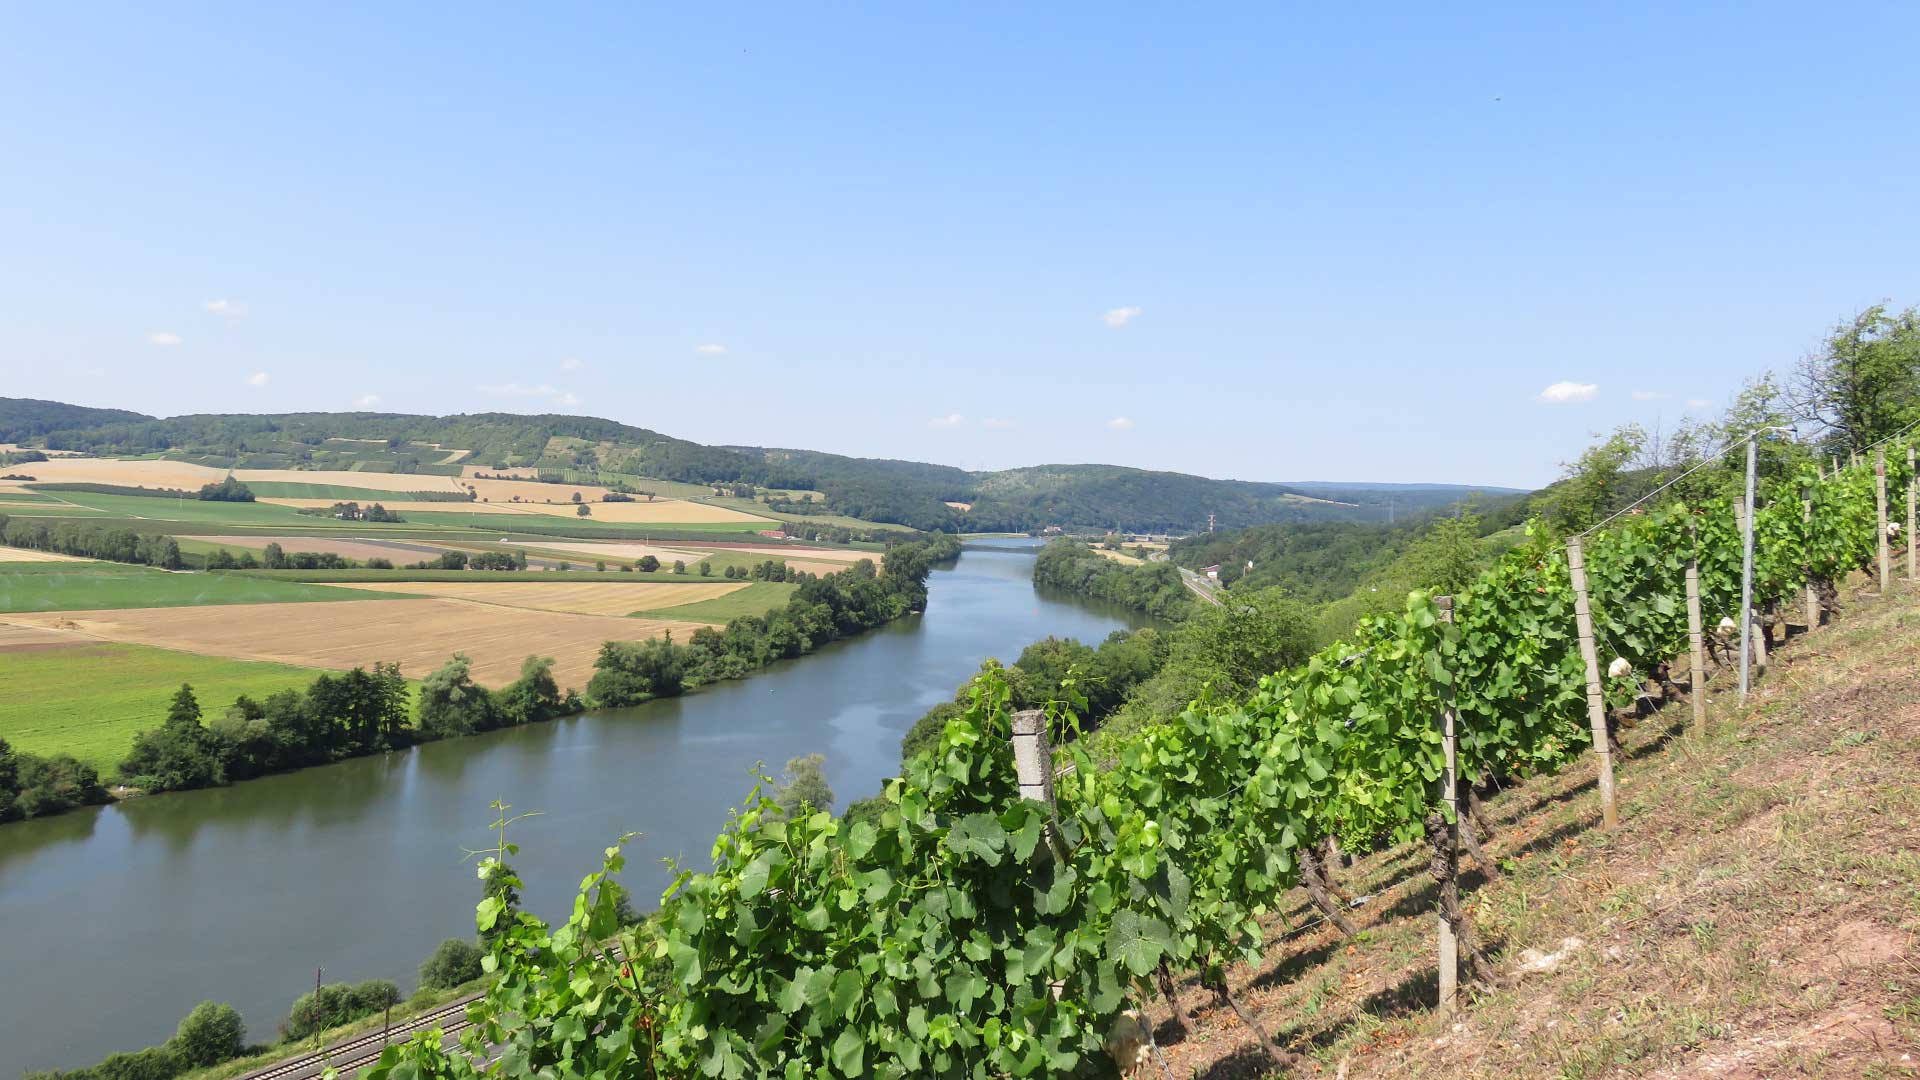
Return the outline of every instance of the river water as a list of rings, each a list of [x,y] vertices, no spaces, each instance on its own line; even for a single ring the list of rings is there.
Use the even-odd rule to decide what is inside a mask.
[[[471,937],[479,884],[466,850],[486,846],[493,799],[539,814],[512,829],[529,909],[564,916],[581,876],[597,868],[603,848],[624,832],[638,831],[623,878],[643,910],[652,907],[670,877],[659,861],[669,856],[706,869],[712,838],[748,790],[756,761],[775,771],[790,757],[821,751],[839,804],[874,794],[898,768],[900,738],[927,708],[949,697],[989,655],[1011,661],[1025,644],[1051,634],[1092,642],[1138,621],[1127,612],[1037,592],[1031,582],[1032,554],[973,549],[931,575],[927,612],[743,679],[678,698],[256,780],[227,788],[154,797],[0,828],[0,1080],[26,1069],[72,1068],[163,1041],[195,1002],[229,1000],[244,1013],[251,1041],[268,1041],[295,996],[312,986],[318,966],[328,982],[386,978],[411,991],[418,963],[443,937]]]

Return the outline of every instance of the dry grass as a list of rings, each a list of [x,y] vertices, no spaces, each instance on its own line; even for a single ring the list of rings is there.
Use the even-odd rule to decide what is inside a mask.
[[[1137,557],[1129,555],[1121,551],[1109,550],[1096,545],[1090,548],[1097,554],[1123,565],[1132,566],[1143,565],[1145,561]]]
[[[434,558],[448,546],[421,542],[391,542],[348,540],[333,540],[315,536],[250,535],[205,535],[181,536],[180,539],[219,545],[238,551],[243,549],[262,550],[270,543],[277,543],[287,552],[333,553],[345,558],[360,560],[382,557],[399,564]]]
[[[1308,1059],[1285,1075],[1359,1078],[1704,1077],[1908,1077],[1920,1075],[1920,966],[1913,954],[1920,921],[1920,672],[1920,590],[1910,588],[1888,600],[1859,596],[1837,624],[1778,649],[1772,669],[1743,708],[1727,685],[1711,685],[1708,726],[1692,732],[1684,701],[1629,731],[1619,774],[1623,826],[1611,836],[1599,830],[1591,766],[1511,788],[1489,802],[1497,831],[1488,849],[1506,872],[1496,883],[1463,859],[1469,912],[1507,982],[1479,990],[1452,1024],[1436,1015],[1431,885],[1421,856],[1406,848],[1368,858],[1340,875],[1348,891],[1373,898],[1352,913],[1362,934],[1344,941],[1296,894],[1283,898],[1284,918],[1271,919],[1266,961],[1228,973],[1236,995],[1279,1040]],[[1276,1076],[1234,1015],[1188,985],[1181,1004],[1199,1013],[1182,1039],[1159,1002],[1152,1013],[1175,1075],[1208,1078]],[[1548,974],[1517,974],[1521,949],[1560,952],[1569,938],[1581,939]]]
[[[87,562],[92,560],[62,554],[0,545],[0,563]]]
[[[682,641],[704,624],[656,619],[634,619],[522,609],[453,599],[388,600],[161,608],[9,615],[7,620],[20,625],[71,630],[94,639],[142,644],[202,654],[343,670],[380,661],[400,663],[405,674],[418,678],[442,664],[456,650],[471,657],[476,681],[498,687],[517,677],[523,657],[535,653],[556,658],[555,675],[563,686],[584,687],[592,672],[592,660],[606,640],[642,640],[671,631]]]
[[[155,488],[194,489],[221,480],[226,473],[222,470],[184,462],[164,460],[125,460],[85,457],[63,457],[8,471],[24,471],[43,483],[93,483]],[[306,478],[312,474],[300,474],[298,478]]]
[[[494,545],[503,549],[526,550],[530,554],[564,558],[584,556],[589,560],[622,559],[636,560],[651,555],[669,567],[676,561],[683,561],[691,567],[711,553],[703,550],[664,547],[643,543],[542,540],[535,543],[516,545]]]
[[[746,583],[555,582],[455,582],[451,581],[357,583],[341,587],[361,591],[378,591],[458,599],[517,608],[607,616],[626,616],[638,611],[655,611],[711,600],[747,587]]]

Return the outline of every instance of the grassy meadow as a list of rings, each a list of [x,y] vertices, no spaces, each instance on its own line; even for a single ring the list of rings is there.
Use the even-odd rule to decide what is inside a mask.
[[[632,617],[683,620],[724,624],[734,618],[746,615],[763,616],[768,612],[785,606],[798,586],[790,583],[755,582],[721,597],[666,608],[634,612]]]
[[[163,723],[169,701],[182,683],[191,684],[207,718],[218,717],[241,693],[258,700],[282,689],[307,687],[321,671],[287,665],[226,659],[129,644],[99,644],[12,652],[0,656],[0,735],[18,750],[44,755],[67,753],[98,767],[104,776],[111,774],[131,747],[134,734]]]
[[[225,572],[197,573],[170,572],[146,567],[104,562],[0,563],[0,612],[33,612],[288,602],[381,599],[395,594],[363,593],[293,581],[271,580]]]

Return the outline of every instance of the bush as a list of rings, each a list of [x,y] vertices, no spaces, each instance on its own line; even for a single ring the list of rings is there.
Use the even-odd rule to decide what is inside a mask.
[[[443,941],[421,965],[419,971],[419,983],[422,988],[439,989],[451,989],[479,978],[483,972],[480,949],[470,941],[458,938],[450,938]]]
[[[201,1003],[181,1021],[176,1036],[169,1045],[184,1068],[196,1068],[214,1065],[240,1056],[244,1048],[244,1026],[239,1013],[229,1004],[206,1001]]]
[[[220,482],[204,485],[198,492],[198,499],[208,501],[243,502],[255,502],[255,494],[245,485],[230,475]]]
[[[369,980],[355,985],[341,983],[324,985],[297,998],[287,1019],[280,1027],[285,1040],[295,1040],[369,1016],[401,1001],[397,986],[386,980]]]
[[[170,1080],[185,1070],[184,1065],[169,1047],[161,1046],[130,1053],[112,1054],[88,1072],[96,1080]]]

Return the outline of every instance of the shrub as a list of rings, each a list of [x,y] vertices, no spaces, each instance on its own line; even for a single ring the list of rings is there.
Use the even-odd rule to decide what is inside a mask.
[[[419,970],[419,980],[421,988],[448,989],[459,986],[479,978],[483,971],[481,964],[481,951],[472,942],[458,938],[450,938],[443,941],[422,964]]]
[[[89,1072],[95,1080],[170,1080],[185,1070],[181,1061],[169,1047],[161,1046],[130,1053],[111,1054]]]
[[[302,1039],[321,1031],[347,1024],[400,1002],[401,998],[395,984],[384,980],[369,980],[358,984],[327,984],[303,995],[294,1002],[287,1019],[281,1026],[283,1038],[290,1040]]]
[[[176,1036],[169,1045],[185,1069],[215,1065],[239,1056],[244,1048],[244,1026],[239,1013],[229,1004],[206,1001],[201,1003],[181,1021]]]

